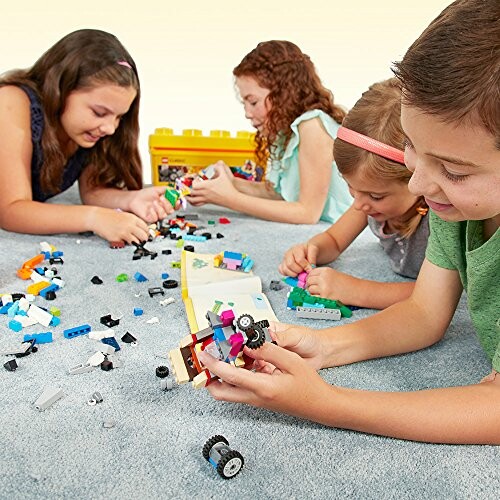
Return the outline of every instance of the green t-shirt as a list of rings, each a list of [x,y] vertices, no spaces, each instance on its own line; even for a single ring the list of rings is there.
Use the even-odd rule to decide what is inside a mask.
[[[467,297],[468,308],[482,347],[492,362],[493,368],[500,373],[500,227],[489,240],[484,241],[483,228],[483,221],[445,222],[430,210],[430,234],[426,254],[427,260],[440,267],[458,271]]]

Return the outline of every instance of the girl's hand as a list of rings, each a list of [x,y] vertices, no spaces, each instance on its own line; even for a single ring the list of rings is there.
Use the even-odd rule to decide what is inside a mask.
[[[238,402],[286,413],[300,417],[313,419],[318,404],[327,398],[331,398],[331,388],[308,362],[295,353],[271,343],[265,343],[262,347],[256,350],[252,350],[245,347],[245,353],[255,360],[275,368],[269,372],[254,372],[234,366],[214,358],[205,352],[201,352],[198,356],[203,365],[219,377],[221,381],[215,381],[208,385],[207,389],[215,399],[233,402]]]
[[[295,245],[286,252],[281,263],[278,268],[280,273],[285,276],[295,277],[303,271],[310,272],[316,264],[319,248],[315,245],[307,242],[301,244]]]
[[[210,203],[222,206],[227,206],[230,201],[236,197],[239,192],[234,185],[234,178],[230,169],[224,162],[220,161],[214,165],[215,176],[209,180],[195,179],[191,187],[191,194],[186,197],[189,203],[195,206],[199,206]]]
[[[346,304],[352,304],[358,294],[359,287],[362,286],[362,281],[354,277],[338,271],[329,267],[314,268],[308,275],[306,284],[307,290],[311,295],[315,295],[334,300],[339,300]]]
[[[108,241],[124,241],[128,243],[140,243],[148,240],[149,235],[147,224],[140,218],[133,214],[106,208],[96,207],[89,207],[90,213],[88,220],[88,226],[90,230]]]
[[[135,191],[129,191],[130,199],[128,207],[129,211],[149,223],[153,223],[164,219],[169,215],[174,212],[174,208],[164,196],[166,190],[166,186],[154,186]],[[178,203],[175,208],[178,208]]]

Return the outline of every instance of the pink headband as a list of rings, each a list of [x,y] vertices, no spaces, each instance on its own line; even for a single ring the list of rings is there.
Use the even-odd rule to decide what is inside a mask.
[[[341,126],[337,132],[337,138],[341,139],[348,143],[404,165],[405,165],[404,158],[404,152],[398,149],[361,134],[345,127]]]
[[[130,69],[132,69],[132,67],[127,61],[123,60],[121,61],[119,61],[116,63],[122,66],[126,67]]]

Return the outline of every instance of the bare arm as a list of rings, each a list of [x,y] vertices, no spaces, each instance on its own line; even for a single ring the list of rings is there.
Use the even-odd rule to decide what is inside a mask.
[[[434,265],[425,259],[418,277],[412,294],[409,298],[365,319],[343,326],[321,330],[321,334],[324,344],[323,348],[326,352],[323,366],[341,365],[376,358],[414,351],[430,346],[442,338],[452,318],[461,295],[462,287],[458,272],[441,268]]]
[[[265,184],[258,186],[244,188],[244,192],[239,191],[242,182],[235,183],[225,170],[215,179],[194,184],[189,201],[195,205],[200,205],[206,203],[213,203],[263,219],[279,222],[311,224],[318,222],[324,207],[332,173],[333,151],[333,140],[324,129],[319,119],[313,119],[299,124],[300,137],[299,160],[300,192],[298,201],[288,202],[265,193],[267,188]]]
[[[351,244],[367,225],[367,217],[360,211],[356,210],[351,206],[340,218],[340,219],[325,231],[313,237],[306,242],[295,245],[288,250],[285,254],[279,268],[280,273],[286,276],[295,276],[303,271],[310,272],[315,265],[322,265],[333,261]]]

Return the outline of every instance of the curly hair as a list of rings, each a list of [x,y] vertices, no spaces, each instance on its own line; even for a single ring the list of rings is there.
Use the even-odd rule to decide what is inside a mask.
[[[90,88],[104,84],[112,84],[124,87],[133,87],[137,94],[128,112],[121,118],[120,125],[113,135],[101,139],[90,151],[90,164],[92,168],[88,181],[94,186],[112,186],[133,189],[142,188],[142,166],[138,149],[140,88],[136,65],[130,55],[115,36],[104,31],[89,29],[82,29],[66,35],[42,55],[30,69],[14,70],[5,74],[0,80],[0,85],[23,85],[32,89],[38,96],[41,102],[44,116],[44,128],[41,142],[43,155],[43,161],[41,169],[41,186],[45,193],[55,194],[60,191],[66,159],[57,136],[57,132],[68,95],[73,91],[84,88]]]
[[[481,125],[496,138],[496,148],[500,148],[500,2],[496,0],[458,0],[446,7],[410,47],[401,61],[394,64],[393,71],[402,84],[404,103],[446,120],[456,122],[467,120]]]
[[[397,78],[391,78],[371,85],[348,113],[343,122],[343,126],[388,145],[398,148],[402,148],[404,139],[403,131],[400,123],[401,107],[401,91]],[[356,171],[368,178],[377,181],[386,180],[390,182],[401,182],[407,184],[413,174],[403,165],[336,138],[334,144],[334,157],[340,173],[344,176]],[[416,208],[427,208],[424,198],[420,195],[414,205],[414,210],[410,210],[408,219],[400,222],[396,229],[401,236],[407,238],[415,232],[423,216]]]
[[[233,70],[234,77],[246,76],[254,78],[260,86],[269,90],[267,99],[271,107],[266,118],[266,133],[265,137],[259,130],[255,136],[256,150],[256,156],[259,164],[265,165],[269,155],[278,155],[283,153],[290,139],[292,133],[290,126],[294,120],[308,110],[319,109],[331,116],[340,125],[346,113],[339,106],[335,105],[332,92],[324,87],[309,57],[301,51],[298,46],[288,41],[271,40],[259,43],[256,48],[249,52]],[[280,147],[276,148],[279,139]]]

